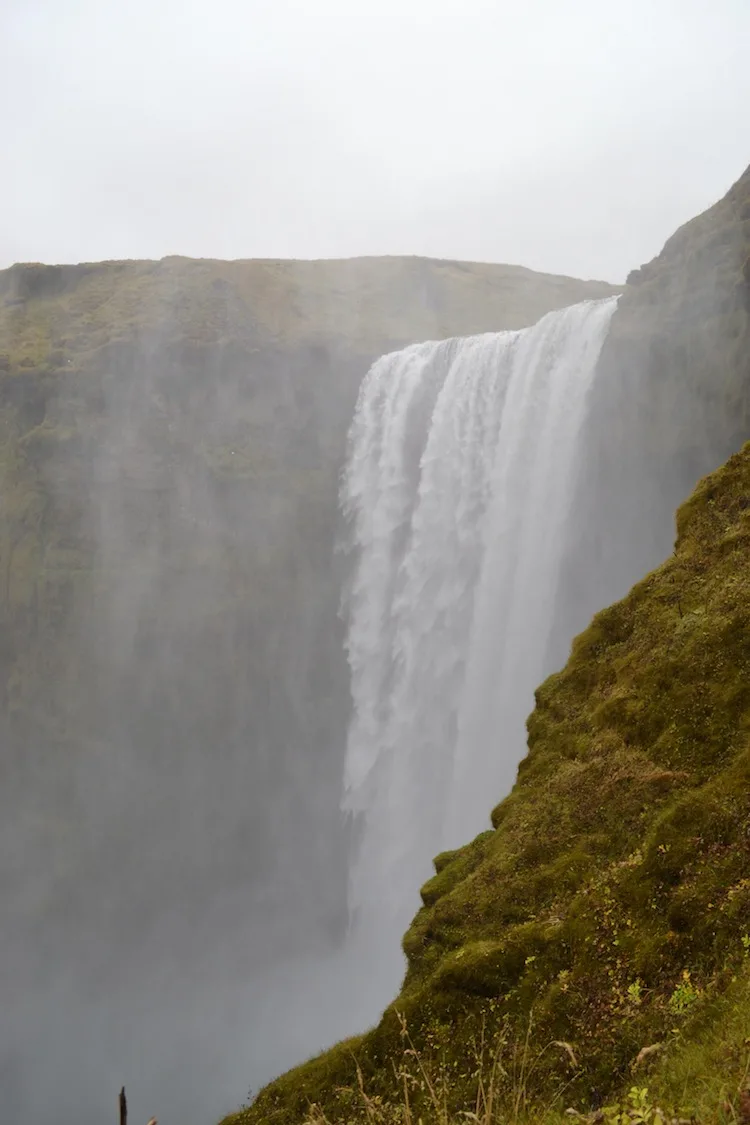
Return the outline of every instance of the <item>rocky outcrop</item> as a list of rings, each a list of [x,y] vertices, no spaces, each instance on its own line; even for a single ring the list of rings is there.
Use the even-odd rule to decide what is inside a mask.
[[[676,231],[656,258],[629,277],[602,354],[588,421],[587,447],[593,451],[586,478],[580,481],[575,505],[577,517],[563,598],[558,658],[562,663],[568,638],[582,628],[595,610],[623,595],[636,578],[658,564],[671,547],[673,513],[702,476],[718,467],[750,437],[750,290],[742,270],[750,250],[750,168],[721,201]]]

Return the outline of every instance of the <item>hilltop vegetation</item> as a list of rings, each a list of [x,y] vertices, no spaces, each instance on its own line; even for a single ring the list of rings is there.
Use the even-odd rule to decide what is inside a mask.
[[[188,344],[211,346],[231,336],[244,343],[277,343],[288,350],[301,346],[338,344],[354,355],[373,355],[423,339],[531,325],[548,310],[618,291],[616,286],[537,272],[516,266],[395,257],[310,261],[272,260],[222,261],[174,257],[156,261],[120,261],[59,266],[19,264],[0,272],[0,344],[8,370],[91,358],[102,345],[155,331],[180,337]]]

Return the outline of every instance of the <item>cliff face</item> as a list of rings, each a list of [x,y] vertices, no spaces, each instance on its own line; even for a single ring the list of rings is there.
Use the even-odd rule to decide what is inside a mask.
[[[130,999],[149,989],[154,999],[175,970],[219,976],[251,978],[289,950],[330,943],[344,912],[346,841],[338,816],[339,781],[348,710],[348,684],[337,612],[341,578],[334,553],[338,473],[359,381],[376,354],[421,338],[524,325],[551,308],[610,292],[610,287],[501,267],[397,258],[338,262],[218,262],[169,259],[55,267],[23,264],[0,273],[0,695],[2,876],[8,889],[4,944],[15,1046],[22,1054],[29,998],[53,987],[50,967],[64,964],[75,986],[67,1003],[71,1030],[88,981],[100,981],[100,1004],[127,1023]],[[27,1054],[56,1058],[62,1034],[50,1028],[50,1043]],[[155,1004],[174,1024],[182,1021],[166,999]],[[31,1085],[43,1097],[44,1076],[34,1064]],[[144,985],[137,966],[150,965],[157,983]]]
[[[610,291],[606,285],[538,275],[519,268],[394,259],[329,262],[210,262],[170,259],[157,263],[124,262],[64,267],[16,266],[0,274],[0,705],[5,722],[21,736],[91,747],[122,736],[138,746],[144,760],[170,746],[200,759],[206,746],[232,745],[235,757],[248,753],[248,786],[264,792],[266,770],[282,779],[303,745],[316,746],[315,766],[334,793],[347,690],[336,619],[339,578],[332,563],[338,470],[358,384],[374,355],[416,339],[528,324],[547,309]]]
[[[233,1121],[372,1120],[401,1120],[407,1086],[413,1110],[436,1114],[422,1064],[435,1084],[438,1063],[445,1112],[476,1112],[478,1042],[499,1044],[497,1097],[519,1112],[518,1073],[537,1116],[556,1089],[584,1110],[628,1083],[641,1048],[660,1043],[647,1059],[663,1059],[650,1079],[683,1106],[731,1090],[743,1079],[747,979],[750,698],[748,691],[750,447],[705,479],[678,514],[678,540],[673,556],[613,607],[599,614],[575,643],[566,668],[541,686],[529,725],[529,751],[512,794],[494,811],[493,828],[460,851],[436,858],[436,876],[422,889],[423,907],[403,941],[409,964],[402,992],[374,1030],[283,1076]],[[674,510],[698,477],[719,465],[750,436],[750,169],[719,204],[677,232],[654,262],[631,275],[603,353],[588,425],[593,461],[577,488],[557,632],[557,647],[599,607],[670,552]]]
[[[750,168],[720,202],[676,231],[655,260],[631,273],[603,350],[584,441],[591,452],[588,475],[579,484],[575,504],[577,525],[572,529],[570,558],[563,595],[557,659],[562,663],[568,638],[582,628],[595,610],[623,595],[635,579],[658,564],[671,547],[673,513],[702,476],[718,467],[750,437],[750,206]]]

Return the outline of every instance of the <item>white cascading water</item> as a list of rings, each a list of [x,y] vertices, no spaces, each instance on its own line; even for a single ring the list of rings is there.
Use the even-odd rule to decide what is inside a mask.
[[[526,746],[525,721],[533,706],[533,690],[550,670],[545,661],[562,557],[567,512],[580,454],[578,439],[597,362],[616,303],[614,298],[584,303],[548,314],[530,329],[412,346],[377,360],[364,380],[349,437],[348,459],[342,482],[341,503],[355,558],[351,587],[345,600],[353,708],[345,766],[343,808],[357,818],[358,842],[350,873],[350,912],[387,940],[408,925],[436,852],[463,844],[488,825],[490,808],[509,790]]]

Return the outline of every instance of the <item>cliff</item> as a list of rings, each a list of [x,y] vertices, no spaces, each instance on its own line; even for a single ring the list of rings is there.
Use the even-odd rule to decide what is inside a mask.
[[[183,742],[184,747],[222,741],[230,728],[258,727],[258,708],[288,723],[304,698],[313,706],[282,741],[309,741],[317,723],[316,743],[336,742],[347,691],[336,627],[337,578],[332,567],[338,477],[346,432],[360,380],[374,356],[419,338],[526,325],[551,308],[610,292],[612,287],[506,267],[407,259],[369,259],[333,262],[211,262],[172,258],[159,262],[117,262],[71,266],[18,265],[0,273],[0,713],[9,728],[90,746],[138,716],[141,743]],[[333,727],[325,716],[335,692],[342,701]],[[307,656],[318,641],[325,649],[311,672]]]
[[[5,1108],[18,1116],[45,1116],[64,1041],[88,1042],[95,1006],[107,1028],[109,1012],[142,1043],[141,1003],[151,1004],[150,1028],[169,1023],[171,1051],[197,1068],[212,1048],[200,1039],[202,1022],[183,1016],[190,999],[204,993],[216,1004],[228,978],[252,983],[294,949],[329,948],[345,923],[347,840],[337,809],[349,697],[338,610],[341,578],[335,553],[338,476],[358,385],[374,355],[424,337],[528,324],[549,309],[612,291],[610,286],[536,274],[521,268],[400,258],[326,262],[211,262],[173,258],[158,262],[116,262],[67,266],[18,265],[0,273],[0,823],[6,1027],[0,1053],[14,1052],[14,1082],[25,1092]],[[165,1064],[162,1046],[136,1065],[142,1092],[157,1086]],[[115,1032],[85,1055],[125,1066]],[[204,990],[169,989],[179,976]],[[200,1049],[179,1039],[186,1027],[200,1041]],[[54,1013],[65,1008],[66,1032],[55,1028]],[[188,1094],[195,1114],[197,1078]]]
[[[592,451],[589,475],[578,483],[576,549],[571,555],[564,592],[561,637],[566,639],[582,628],[595,610],[622,596],[637,577],[658,564],[670,548],[673,514],[700,478],[720,465],[750,437],[750,168],[720,201],[676,231],[656,259],[630,274],[602,354],[584,441]],[[587,588],[581,587],[582,559],[587,560]],[[564,660],[565,650],[559,646],[558,660]]]

